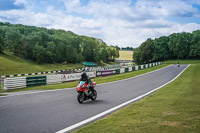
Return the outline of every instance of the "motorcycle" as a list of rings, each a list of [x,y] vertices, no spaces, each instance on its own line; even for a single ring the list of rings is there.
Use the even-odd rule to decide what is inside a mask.
[[[76,89],[77,93],[78,93],[77,98],[77,99],[80,104],[84,102],[86,100],[91,99],[92,101],[96,100],[97,96],[97,91],[94,89],[96,85],[96,82],[91,83],[93,84],[93,89],[89,90],[91,89],[88,89],[88,84],[85,83],[87,82],[81,81],[80,81]]]
[[[177,66],[180,67],[180,63],[178,61]]]

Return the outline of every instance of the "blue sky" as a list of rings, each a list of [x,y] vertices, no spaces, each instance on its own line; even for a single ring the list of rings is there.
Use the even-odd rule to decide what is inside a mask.
[[[0,0],[0,22],[9,22],[13,24],[21,24],[42,27],[68,30],[80,35],[85,35],[102,39],[109,45],[117,45],[121,47],[130,46],[137,47],[148,38],[156,38],[169,35],[175,32],[191,32],[200,29],[200,0]]]

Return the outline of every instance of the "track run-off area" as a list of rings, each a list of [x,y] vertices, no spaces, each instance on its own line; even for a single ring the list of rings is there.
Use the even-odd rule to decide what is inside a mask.
[[[136,101],[142,98],[164,86],[171,82],[179,76],[189,65],[182,65],[178,68],[177,65],[171,65],[161,69],[141,75],[127,79],[108,83],[101,84],[97,84],[96,88],[98,95],[96,101],[91,101],[89,100],[80,105],[77,101],[77,94],[75,88],[64,89],[58,90],[49,91],[33,92],[23,94],[11,95],[0,97],[0,132],[3,133],[11,132],[14,133],[27,133],[58,132],[67,132],[91,122],[108,114],[118,109]]]

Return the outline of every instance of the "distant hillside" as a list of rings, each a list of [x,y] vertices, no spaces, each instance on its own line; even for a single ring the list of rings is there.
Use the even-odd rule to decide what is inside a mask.
[[[28,26],[17,24],[4,23],[0,22],[0,53],[3,53],[4,51],[8,51],[21,58],[31,60],[38,63],[61,63],[66,61],[68,63],[79,63],[83,61],[96,62],[102,62],[100,61],[106,62],[113,59],[119,55],[117,48],[113,46],[107,46],[107,44],[100,39],[84,36],[80,36],[69,31],[41,28],[43,27]]]
[[[28,61],[21,59],[18,57],[11,55],[0,54],[0,75],[6,75],[21,74],[30,73],[43,72],[57,70],[73,69],[76,68],[82,68],[82,65],[80,64],[70,64],[64,65],[60,63],[54,64],[44,64],[40,65],[30,61]]]

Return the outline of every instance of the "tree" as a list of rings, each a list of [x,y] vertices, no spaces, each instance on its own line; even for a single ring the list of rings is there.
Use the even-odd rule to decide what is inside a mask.
[[[193,31],[192,34],[192,39],[191,44],[194,44],[199,42],[200,40],[200,30],[195,30],[197,31]]]
[[[16,24],[4,23],[0,22],[0,54],[4,51],[9,51],[13,53],[17,56],[35,61],[39,63],[60,63],[64,61],[71,63],[75,63],[83,61],[96,62],[104,61],[105,62],[114,60],[114,58],[119,57],[119,47],[115,46],[107,46],[107,44],[100,39],[85,36],[81,36],[77,35],[72,32],[68,31],[52,29],[40,28],[33,26],[25,26],[20,24]],[[152,39],[148,39],[137,48],[127,47],[123,49],[130,50],[134,50],[134,61],[140,64],[155,61],[160,61],[170,59],[178,59],[176,58],[185,59],[189,58],[194,59],[200,59],[199,51],[200,33],[200,29],[191,33],[184,32],[172,34],[166,37],[161,37],[154,40]]]
[[[115,58],[119,57],[119,50],[118,52],[117,47],[112,46],[108,46],[110,47],[107,47],[108,59],[110,61],[114,61]]]
[[[133,59],[136,64],[138,64],[138,65],[143,63],[144,61],[141,54],[143,53],[141,52],[141,50],[142,52],[141,47],[139,47],[135,49]]]
[[[108,54],[107,51],[105,47],[101,47],[103,48],[100,48],[97,58],[99,59],[95,59],[99,62],[102,61],[104,62],[107,62],[108,61],[107,56],[108,58]]]
[[[189,57],[193,59],[193,58],[198,59],[200,59],[200,30],[198,30],[193,32],[192,33],[192,37],[191,44],[190,48]]]
[[[5,29],[4,28],[0,28],[0,53],[3,53],[5,44],[4,38],[5,40]],[[0,23],[1,26],[3,24],[1,23]]]
[[[141,52],[142,60],[145,64],[146,63],[152,62],[153,58],[154,44],[153,40],[151,39],[147,39],[141,46]]]
[[[52,63],[56,62],[56,44],[55,46],[54,42],[49,42],[47,43],[46,54],[46,62],[48,63]]]
[[[47,62],[45,60],[45,54],[46,56],[45,52],[46,53],[44,48],[41,46],[37,44],[36,46],[35,44],[33,51],[36,62],[40,64],[43,63]]]
[[[169,39],[170,37],[169,46],[170,50],[173,52],[174,58],[178,58],[185,59],[189,57],[189,50],[191,43],[191,34],[189,33],[184,32],[182,33],[175,33],[171,35],[170,35]]]
[[[165,60],[171,57],[172,54],[170,50],[169,49],[168,45],[169,39],[169,38],[164,36],[162,37],[161,37],[157,39],[154,40],[154,46],[153,57],[153,61],[160,61]]]
[[[190,53],[189,54],[190,58],[196,59],[200,59],[200,41],[190,46]]]
[[[1,31],[0,33],[0,53],[2,53],[3,52],[4,42],[3,38],[1,34]]]

